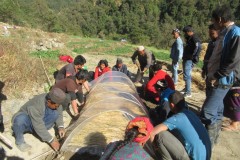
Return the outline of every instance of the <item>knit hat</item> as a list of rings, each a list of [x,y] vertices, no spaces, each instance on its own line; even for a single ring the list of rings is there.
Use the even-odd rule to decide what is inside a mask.
[[[128,127],[127,125],[127,130],[129,130],[135,127],[138,127],[138,131],[142,134],[140,134],[132,141],[136,142],[141,143],[146,143],[150,137],[150,133],[152,132],[153,128],[153,126],[150,121],[149,118],[145,117],[137,117],[135,118],[129,122]]]
[[[120,58],[117,58],[116,64],[122,64],[123,62],[124,61]]]
[[[180,33],[180,30],[178,28],[174,28],[176,29],[173,29],[172,33],[176,32]]]
[[[49,93],[49,98],[50,96],[51,101],[57,104],[61,104],[65,101],[66,97],[66,95],[61,89],[57,88],[53,88]]]
[[[139,51],[143,51],[145,49],[144,46],[138,46],[137,49]]]

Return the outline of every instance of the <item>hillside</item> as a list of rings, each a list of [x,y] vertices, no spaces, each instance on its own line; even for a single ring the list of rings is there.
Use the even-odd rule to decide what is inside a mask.
[[[60,34],[45,32],[28,28],[16,26],[12,26],[4,23],[0,23],[0,27],[2,34],[2,38],[0,39],[0,43],[2,54],[0,67],[3,69],[0,71],[1,79],[5,84],[3,91],[7,93],[11,93],[11,96],[22,96],[18,93],[24,88],[25,90],[31,88],[35,85],[39,84],[48,83],[47,77],[48,75],[52,84],[53,80],[53,73],[61,66],[65,64],[59,61],[59,55],[69,55],[74,57],[78,54],[103,55],[121,56],[128,58],[126,63],[130,63],[130,57],[137,46],[125,41],[117,41],[94,38],[87,38],[76,36],[69,36],[65,34]],[[165,50],[160,50],[153,47],[148,47],[153,51],[157,58],[165,61],[169,60],[169,51]],[[92,71],[100,59],[94,59],[94,61],[90,61],[87,59],[87,65]],[[4,26],[8,28],[9,35],[4,35]],[[115,58],[113,61],[109,60],[111,66],[115,65]],[[43,72],[46,67],[47,75]],[[41,59],[43,60],[43,65],[41,64]]]
[[[0,39],[0,69],[0,81],[5,85],[1,88],[1,97],[5,96],[7,99],[1,99],[1,107],[3,112],[5,129],[3,135],[10,139],[14,147],[12,150],[8,149],[1,141],[0,146],[3,146],[8,157],[21,157],[27,159],[32,158],[51,149],[47,144],[41,142],[30,134],[25,135],[29,139],[35,147],[30,151],[22,154],[14,145],[14,140],[10,128],[12,115],[30,98],[34,95],[42,93],[48,90],[50,83],[54,83],[53,74],[55,70],[67,63],[65,62],[60,62],[58,58],[59,55],[70,55],[74,58],[77,54],[81,54],[86,58],[88,70],[93,70],[100,59],[108,59],[110,67],[114,65],[117,57],[121,57],[128,66],[129,70],[134,73],[136,73],[137,67],[133,65],[130,58],[136,46],[126,42],[108,40],[96,38],[90,38],[75,36],[71,36],[63,34],[50,33],[23,27],[14,26],[4,23],[0,23],[0,28],[7,26],[10,33],[9,35],[3,35]],[[238,147],[240,136],[239,132],[234,133],[222,132],[220,142],[213,151],[213,160],[222,159],[236,160],[240,158]],[[200,73],[197,68],[194,73],[193,97],[188,99],[187,100],[191,108],[198,113],[205,98],[203,81],[200,77]],[[160,50],[153,47],[146,47],[152,49],[158,60],[164,61],[165,65],[165,70],[170,73],[168,66],[169,58],[169,51],[165,50]],[[64,118],[65,124],[69,124],[70,118],[65,112]],[[181,78],[177,89],[179,90],[183,89],[184,84]],[[145,103],[150,106],[151,104],[147,102]]]
[[[196,33],[199,35],[202,42],[208,42],[208,33],[207,31],[212,12],[216,8],[220,5],[227,4],[232,9],[237,25],[240,21],[239,13],[240,9],[240,5],[238,0],[170,0],[85,0],[34,0],[2,0],[0,3],[0,21],[7,23],[28,27],[38,28],[47,32],[66,33],[80,36],[106,38],[117,40],[124,38],[135,44],[141,43],[141,44],[154,46],[160,48],[168,48],[171,43],[171,30],[177,27],[181,30],[187,25],[192,25]]]

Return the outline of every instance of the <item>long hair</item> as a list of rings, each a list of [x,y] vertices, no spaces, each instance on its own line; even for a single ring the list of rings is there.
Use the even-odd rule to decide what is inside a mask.
[[[108,67],[108,61],[105,59],[103,59],[99,61],[98,66],[99,68],[101,64],[105,64],[106,67]]]
[[[119,150],[126,145],[130,143],[132,143],[132,141],[141,133],[138,131],[138,127],[135,127],[131,129],[126,131],[125,134],[124,140],[122,140],[118,141],[114,146],[113,144],[111,148],[111,146],[105,151],[100,160],[110,160],[113,155]]]

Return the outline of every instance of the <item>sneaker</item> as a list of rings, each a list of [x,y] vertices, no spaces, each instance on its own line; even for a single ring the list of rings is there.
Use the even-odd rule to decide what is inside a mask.
[[[141,87],[143,85],[139,82],[135,82],[134,85],[137,87]]]
[[[16,145],[19,150],[23,152],[25,152],[31,149],[32,148],[29,144],[25,143],[21,143],[23,144]]]
[[[186,92],[185,88],[180,91],[179,92],[183,94],[187,93]]]
[[[191,93],[184,93],[184,97],[187,98],[192,97]]]

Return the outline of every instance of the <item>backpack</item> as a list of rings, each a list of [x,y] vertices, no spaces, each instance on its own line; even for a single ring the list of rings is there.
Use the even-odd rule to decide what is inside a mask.
[[[65,62],[72,63],[73,62],[73,58],[71,56],[65,55],[61,55],[60,57],[59,55],[59,60]]]

